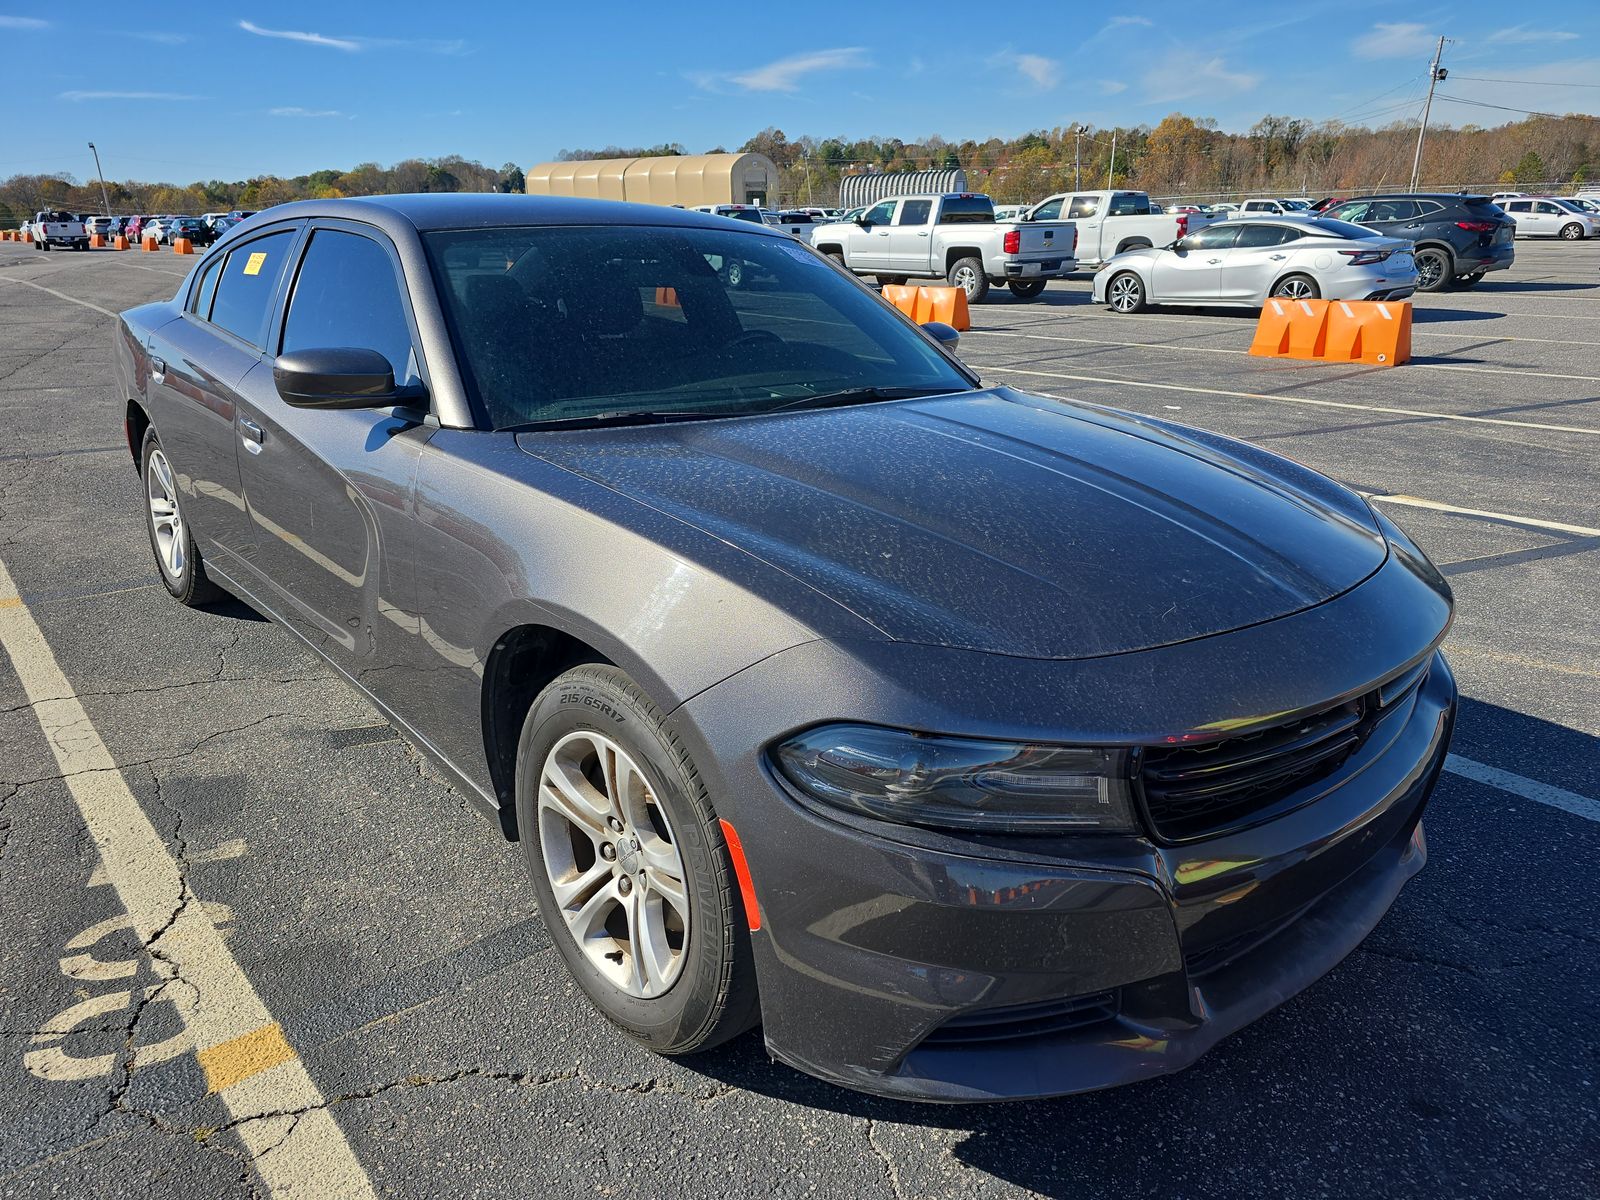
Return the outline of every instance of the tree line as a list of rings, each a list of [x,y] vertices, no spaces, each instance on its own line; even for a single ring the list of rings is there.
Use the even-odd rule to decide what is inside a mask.
[[[1074,187],[1135,187],[1160,198],[1219,199],[1255,194],[1331,194],[1407,186],[1416,138],[1416,123],[1399,122],[1379,128],[1268,115],[1243,134],[1220,131],[1215,120],[1172,114],[1157,124],[1110,128],[1068,125],[1032,131],[1017,137],[954,141],[935,136],[913,143],[894,138],[790,138],[779,128],[765,128],[736,149],[769,156],[780,167],[779,204],[832,204],[846,173],[958,168],[966,171],[970,187],[990,193],[998,202],[1021,203]],[[106,181],[113,212],[193,213],[263,208],[290,200],[407,192],[522,192],[524,171],[510,161],[498,169],[457,156],[432,159],[408,159],[388,167],[368,162],[347,170],[327,169],[289,178],[267,175],[236,181],[212,180],[188,184]],[[1562,189],[1600,178],[1600,118],[1574,113],[1563,117],[1537,116],[1491,128],[1474,125],[1429,130],[1420,185],[1429,190],[1516,188],[1523,190]],[[100,183],[66,174],[30,174],[0,180],[0,226],[13,226],[39,209],[100,210]],[[686,153],[680,142],[635,148],[565,149],[557,156],[564,160]]]

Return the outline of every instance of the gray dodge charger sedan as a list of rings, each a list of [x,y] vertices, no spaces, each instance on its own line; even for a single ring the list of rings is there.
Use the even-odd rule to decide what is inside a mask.
[[[188,605],[231,592],[301,636],[522,845],[554,943],[596,1009],[628,1035],[665,1054],[705,1050],[760,1022],[771,1055],[829,1080],[870,1092],[931,1101],[1014,1099],[1105,1087],[1175,1070],[1326,973],[1372,929],[1426,857],[1420,816],[1445,756],[1456,688],[1438,648],[1452,617],[1449,588],[1414,543],[1352,491],[1251,445],[1129,413],[985,386],[950,352],[951,329],[918,328],[805,246],[761,226],[663,207],[513,196],[426,195],[282,205],[238,225],[204,256],[175,299],[122,314],[115,359],[151,542],[165,586]],[[725,285],[728,261],[746,264],[746,288]]]

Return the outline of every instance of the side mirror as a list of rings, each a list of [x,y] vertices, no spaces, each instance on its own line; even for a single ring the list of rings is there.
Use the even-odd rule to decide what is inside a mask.
[[[295,351],[278,356],[273,369],[274,381],[280,397],[288,404],[302,408],[339,409],[381,408],[405,403],[422,398],[424,392],[420,386],[397,386],[388,360],[379,352],[363,348],[329,348]]]
[[[870,227],[870,223],[866,219],[864,215],[861,215],[854,218],[853,223],[860,227],[865,228]]]
[[[931,321],[922,323],[922,329],[935,339],[945,349],[953,352],[959,343],[960,335],[956,329],[947,323]]]

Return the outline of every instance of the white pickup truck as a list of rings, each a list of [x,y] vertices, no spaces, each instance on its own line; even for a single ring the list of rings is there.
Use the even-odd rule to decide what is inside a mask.
[[[1063,192],[1038,203],[1018,218],[1024,228],[1035,222],[1070,219],[1078,228],[1077,257],[1083,269],[1096,269],[1115,255],[1131,249],[1163,247],[1215,220],[1201,213],[1157,213],[1147,194],[1133,190]]]
[[[991,286],[1009,286],[1017,299],[1030,300],[1042,293],[1049,279],[1064,277],[1077,269],[1075,228],[1069,222],[998,223],[989,196],[969,192],[896,196],[873,204],[854,221],[820,225],[812,232],[811,245],[855,273],[875,275],[881,283],[900,283],[912,278],[942,278],[965,291],[971,304],[983,300]]]
[[[37,213],[29,227],[35,248],[47,251],[54,246],[64,246],[86,251],[89,247],[89,236],[83,223],[74,213],[55,211],[42,211]]]

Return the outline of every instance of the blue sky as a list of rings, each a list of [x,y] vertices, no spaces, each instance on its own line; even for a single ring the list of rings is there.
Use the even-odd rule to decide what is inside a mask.
[[[1418,112],[1435,37],[1447,34],[1445,94],[1509,108],[1600,113],[1600,5],[1571,0],[1535,11],[1508,5],[1282,4],[1272,5],[1127,4],[1095,6],[953,2],[729,5],[462,3],[199,5],[157,8],[9,5],[0,2],[0,102],[11,136],[0,136],[0,174],[56,170],[92,177],[87,141],[97,142],[109,178],[177,181],[279,174],[456,152],[491,164],[541,162],[565,147],[681,142],[692,152],[738,143],[769,124],[795,135],[987,137],[1082,121],[1104,126],[1156,121],[1172,111],[1216,118],[1224,129],[1245,129],[1266,112],[1380,124]],[[1495,125],[1520,114],[1443,100],[1434,107],[1438,121]],[[149,22],[138,36],[87,28],[85,10],[123,24],[136,12]]]

